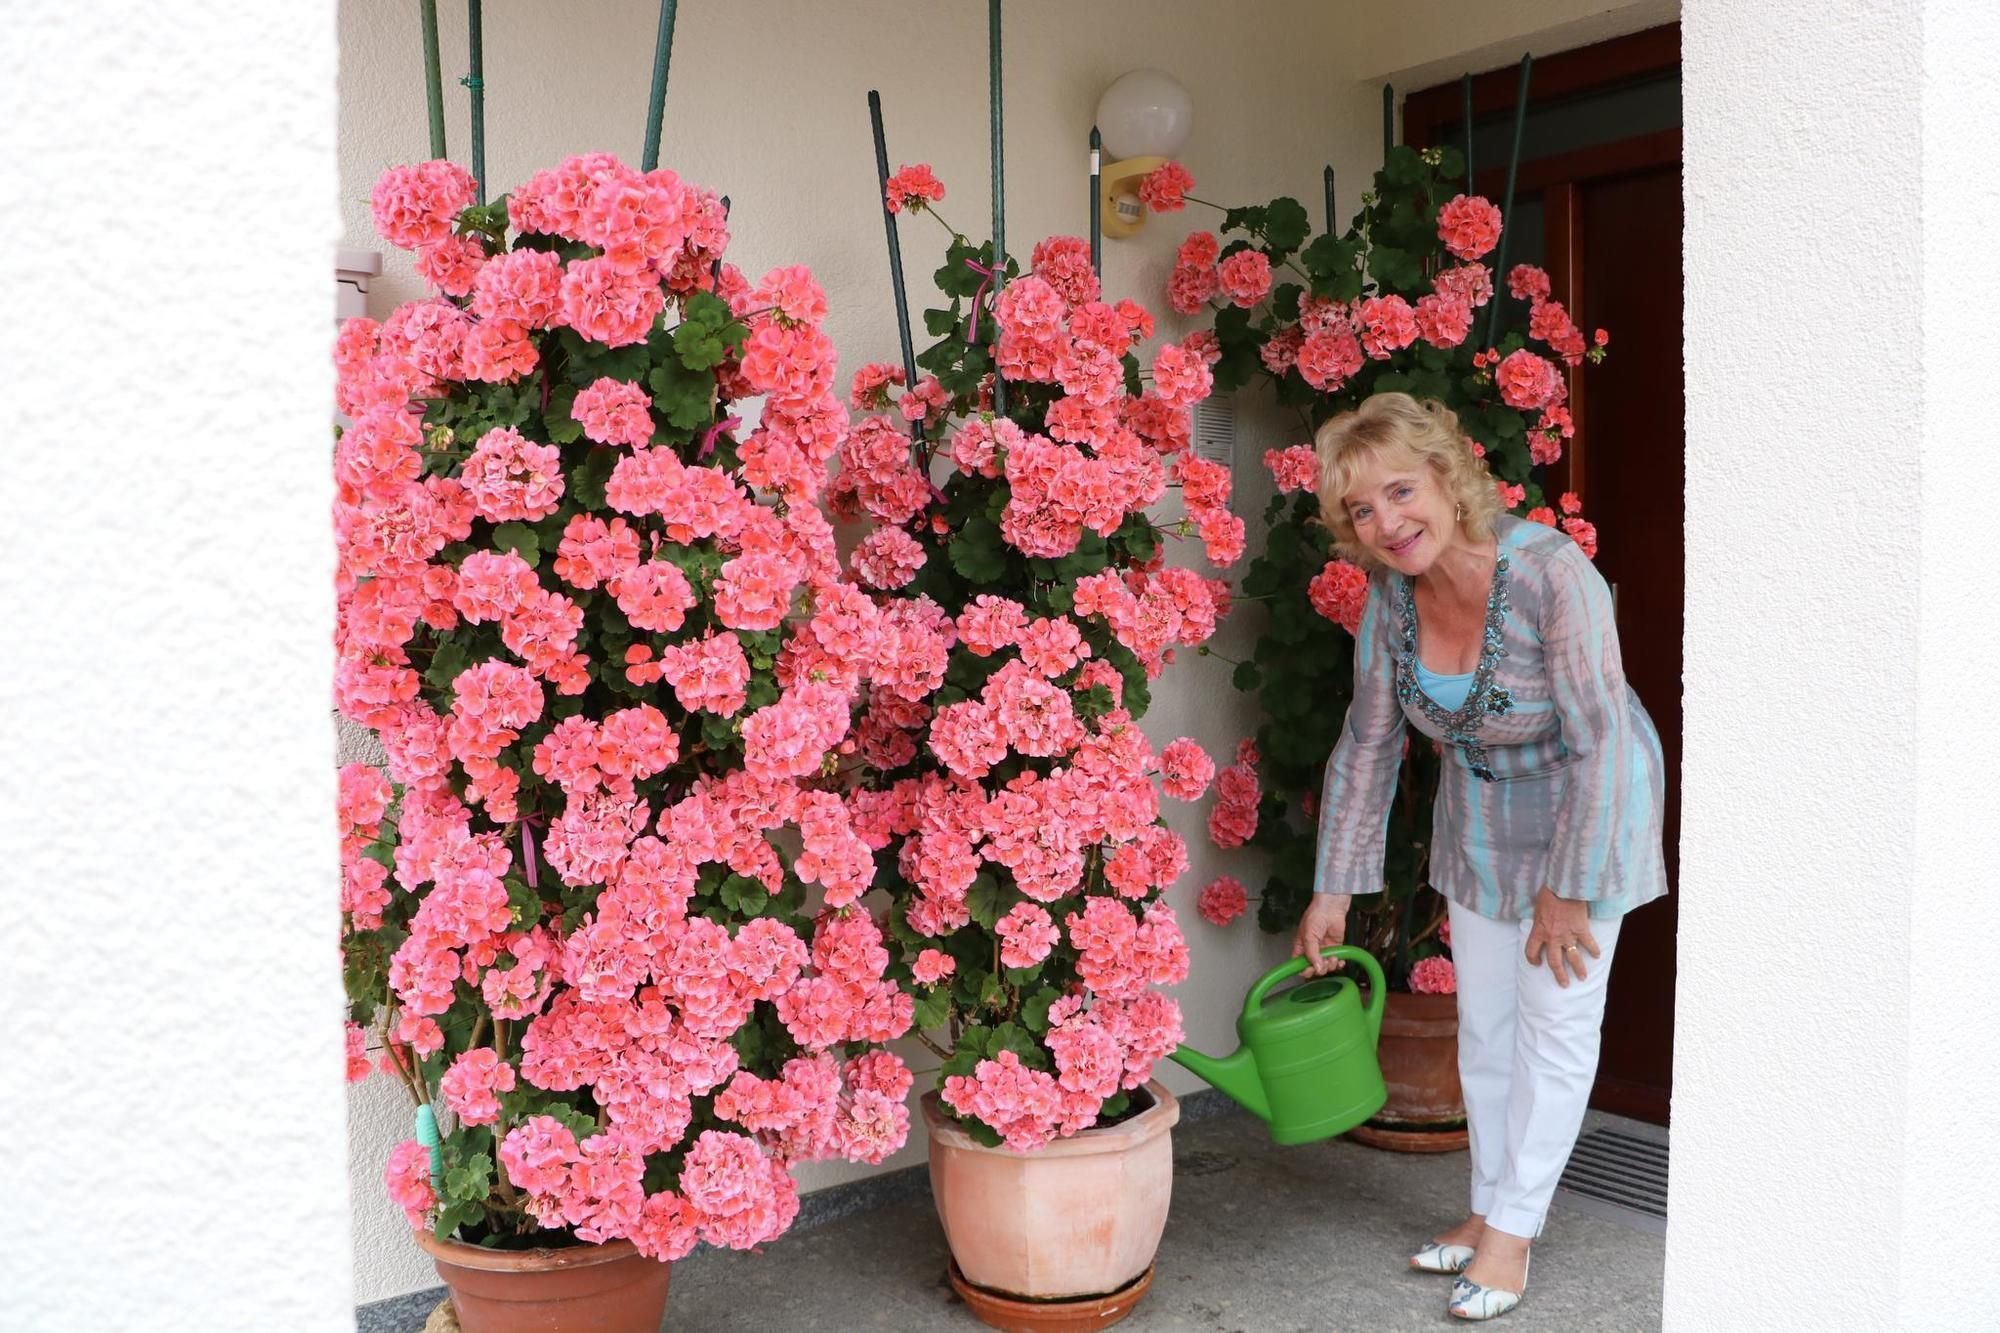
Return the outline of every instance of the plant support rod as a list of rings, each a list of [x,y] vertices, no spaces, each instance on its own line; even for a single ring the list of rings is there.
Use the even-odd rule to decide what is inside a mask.
[[[419,0],[419,6],[425,62],[427,105],[431,159],[436,160],[447,157],[436,4],[436,0]]]
[[[1461,85],[1465,170],[1465,189],[1468,194],[1476,193],[1475,184],[1473,145],[1474,125],[1473,98],[1473,77],[1469,71],[1462,75]]]
[[[1090,185],[1089,206],[1091,259],[1094,273],[1102,280],[1101,248],[1102,244],[1101,215],[1101,191],[1102,141],[1099,128],[1093,124],[1089,139],[1089,153]]]
[[[881,100],[878,90],[870,90],[867,95],[877,172],[877,200],[884,218],[888,255],[899,341],[906,386],[915,388],[917,378],[896,215],[889,209],[887,195],[889,172]],[[912,435],[922,435],[922,423],[921,419],[911,423]]]
[[[1006,254],[1004,238],[1004,186],[1001,0],[988,0],[991,164],[993,221],[992,238],[993,297],[996,309],[1005,280]],[[1005,389],[996,358],[993,374],[993,409],[996,416],[1005,416]]]
[[[1495,292],[1489,308],[1486,345],[1491,347],[1497,334],[1501,304],[1500,291],[1505,281],[1507,252],[1513,224],[1513,208],[1517,175],[1523,144],[1524,129],[1532,67],[1532,53],[1526,53],[1521,60],[1511,144],[1502,207],[1503,224],[1495,257],[1494,282]]]
[[[677,14],[677,0],[661,0],[658,23],[641,170],[649,172],[657,168],[662,134],[664,101],[668,80],[670,59]]]
[[[462,82],[470,93],[470,126],[472,171],[476,184],[476,201],[483,204],[487,197],[484,143],[484,103],[481,0],[468,0],[469,73]]]

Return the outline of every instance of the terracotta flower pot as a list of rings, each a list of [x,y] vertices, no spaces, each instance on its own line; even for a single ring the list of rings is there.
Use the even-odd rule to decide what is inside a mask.
[[[1455,996],[1391,991],[1387,996],[1377,1057],[1388,1092],[1388,1102],[1368,1123],[1350,1132],[1350,1137],[1368,1146],[1403,1152],[1445,1152],[1465,1149],[1468,1141],[1457,1063],[1457,1009]]]
[[[415,1239],[431,1256],[450,1292],[461,1333],[568,1333],[573,1330],[595,1333],[658,1333],[668,1295],[671,1265],[641,1256],[628,1240],[555,1249],[497,1250],[437,1239],[427,1230],[418,1229]]]
[[[949,1119],[932,1092],[922,1101],[930,1140],[929,1166],[934,1199],[958,1273],[969,1286],[1001,1299],[990,1312],[970,1293],[967,1301],[987,1323],[1004,1328],[1100,1328],[1123,1318],[1137,1302],[1139,1280],[1148,1276],[1164,1229],[1171,1196],[1173,1165],[1170,1129],[1179,1119],[1178,1101],[1159,1082],[1146,1084],[1154,1104],[1136,1116],[1108,1128],[1094,1128],[1026,1154],[980,1145]],[[1094,1302],[1099,1308],[1086,1326],[1049,1307],[1041,1313],[1058,1322],[1023,1322],[1009,1309],[1023,1302]],[[1112,1294],[1130,1299],[1104,1302]]]

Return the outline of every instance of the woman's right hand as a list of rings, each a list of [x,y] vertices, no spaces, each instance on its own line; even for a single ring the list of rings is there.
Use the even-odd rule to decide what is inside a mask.
[[[1305,975],[1321,976],[1342,966],[1340,960],[1322,956],[1322,950],[1343,944],[1351,896],[1344,894],[1315,893],[1302,918],[1295,934],[1292,956],[1305,958],[1308,964]]]

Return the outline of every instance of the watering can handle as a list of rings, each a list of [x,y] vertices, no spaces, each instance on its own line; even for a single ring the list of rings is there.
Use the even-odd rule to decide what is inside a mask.
[[[1353,946],[1342,945],[1322,950],[1323,955],[1329,955],[1360,964],[1367,976],[1369,985],[1368,1003],[1365,1012],[1372,1041],[1378,1041],[1387,989],[1384,975],[1377,961],[1366,951]],[[1244,1015],[1248,1019],[1258,1013],[1267,994],[1277,984],[1303,971],[1307,965],[1305,958],[1293,957],[1269,971],[1254,984],[1245,1000]]]

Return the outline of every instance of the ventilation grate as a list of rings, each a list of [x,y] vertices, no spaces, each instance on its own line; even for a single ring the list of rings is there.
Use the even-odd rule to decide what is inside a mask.
[[[1196,405],[1193,416],[1193,452],[1201,458],[1233,469],[1237,431],[1233,401],[1227,397],[1211,397]]]
[[[1578,1210],[1618,1220],[1656,1234],[1664,1233],[1666,1223],[1669,1151],[1667,1142],[1612,1129],[1597,1129],[1579,1139],[1558,1185]]]

